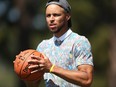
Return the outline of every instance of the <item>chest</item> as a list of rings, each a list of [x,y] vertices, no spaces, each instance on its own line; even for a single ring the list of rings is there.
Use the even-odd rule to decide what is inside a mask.
[[[71,43],[63,44],[65,43],[61,44],[61,46],[50,45],[46,46],[44,51],[45,55],[49,58],[52,63],[57,65],[66,69],[73,69],[75,64],[75,58],[73,57],[72,46],[73,48],[73,43]]]

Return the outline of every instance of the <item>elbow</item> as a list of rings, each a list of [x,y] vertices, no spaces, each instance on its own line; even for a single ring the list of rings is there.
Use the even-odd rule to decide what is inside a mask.
[[[91,87],[92,81],[91,79],[88,80],[83,82],[82,87]]]
[[[84,81],[83,79],[82,85],[83,83],[82,87],[91,87],[93,80],[93,75],[89,76],[88,75],[88,79],[87,77]]]
[[[88,80],[90,81],[87,81],[84,87],[91,87],[92,81],[93,80]]]
[[[92,81],[92,79],[87,79],[89,80],[84,80],[79,83],[77,81],[75,84],[80,86],[83,87],[91,87]]]

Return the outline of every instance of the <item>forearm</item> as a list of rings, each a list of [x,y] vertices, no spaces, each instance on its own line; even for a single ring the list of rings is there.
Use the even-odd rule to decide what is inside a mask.
[[[52,73],[53,73],[62,78],[68,81],[69,82],[70,82],[74,84],[79,85],[83,87],[84,86],[85,87],[89,87],[92,79],[92,76],[89,76],[87,72],[81,71],[76,70],[78,71],[74,70],[76,71],[69,70],[66,70],[57,66],[56,65],[52,71]]]

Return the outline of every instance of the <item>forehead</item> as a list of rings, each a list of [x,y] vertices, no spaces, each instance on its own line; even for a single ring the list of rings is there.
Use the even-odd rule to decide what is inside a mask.
[[[61,6],[53,4],[52,4],[48,6],[47,5],[46,12],[46,13],[55,12],[65,12],[65,11]]]

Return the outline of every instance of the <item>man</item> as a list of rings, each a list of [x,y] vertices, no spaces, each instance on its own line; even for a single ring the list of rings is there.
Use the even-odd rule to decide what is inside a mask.
[[[38,45],[37,50],[38,51],[44,54],[44,58],[40,58],[37,56],[33,56],[32,54],[32,59],[35,59],[33,60],[29,60],[30,65],[31,63],[34,64],[29,67],[29,69],[34,70],[30,73],[34,73],[43,70],[45,73],[43,78],[45,82],[46,87],[90,87],[93,77],[93,59],[91,51],[91,47],[89,41],[83,36],[78,35],[78,34],[73,32],[70,28],[71,28],[71,8],[69,4],[66,0],[48,0],[47,4],[46,5],[46,19],[48,26],[49,30],[53,33],[53,37],[47,40],[44,40]],[[27,87],[38,87],[40,81],[26,82],[25,80]]]

